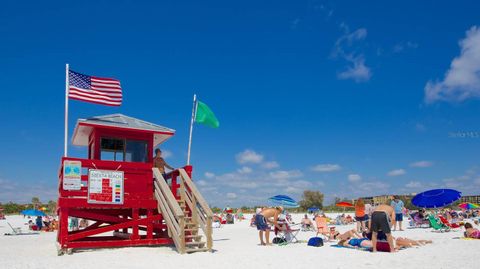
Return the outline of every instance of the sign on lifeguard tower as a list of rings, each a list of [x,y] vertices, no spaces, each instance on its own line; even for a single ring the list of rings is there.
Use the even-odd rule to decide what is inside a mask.
[[[124,175],[123,171],[98,170],[94,169],[89,169],[88,186],[88,203],[99,204],[123,204],[124,192]]]
[[[73,161],[65,160],[63,166],[63,189],[66,190],[80,190],[81,188],[81,161]]]

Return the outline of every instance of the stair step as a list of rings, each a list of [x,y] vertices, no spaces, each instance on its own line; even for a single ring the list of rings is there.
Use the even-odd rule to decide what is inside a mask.
[[[202,237],[202,235],[187,235],[186,234],[185,239],[198,239]]]
[[[205,242],[199,241],[201,242],[187,242],[184,244],[188,247],[199,247],[199,248],[204,246],[207,243]]]
[[[201,252],[205,252],[210,250],[207,248],[194,248],[192,249],[188,249],[184,250],[186,251],[186,253]]]

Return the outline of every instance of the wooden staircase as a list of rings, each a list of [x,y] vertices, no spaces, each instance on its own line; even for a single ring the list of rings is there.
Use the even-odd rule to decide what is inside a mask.
[[[213,214],[207,203],[194,184],[184,169],[179,169],[180,178],[180,199],[177,200],[162,175],[157,168],[153,168],[155,192],[154,195],[158,202],[158,209],[163,215],[168,228],[169,235],[173,240],[178,252],[182,254],[197,252],[212,251],[212,222]]]

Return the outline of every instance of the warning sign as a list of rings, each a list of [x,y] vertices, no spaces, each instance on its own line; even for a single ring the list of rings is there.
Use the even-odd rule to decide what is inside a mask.
[[[91,169],[89,170],[88,187],[88,203],[103,204],[123,204],[124,190],[124,175],[122,171],[99,170]]]
[[[66,190],[80,190],[81,188],[81,161],[71,161],[65,160],[63,163],[63,189]]]

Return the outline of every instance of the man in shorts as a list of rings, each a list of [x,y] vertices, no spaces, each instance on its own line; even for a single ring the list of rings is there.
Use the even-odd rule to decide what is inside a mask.
[[[373,252],[377,252],[377,240],[378,232],[381,231],[386,235],[388,243],[390,248],[390,252],[395,252],[393,238],[391,234],[391,225],[392,221],[395,221],[395,212],[392,206],[382,204],[377,207],[373,212],[371,217],[370,226],[370,230],[372,233],[372,242]]]
[[[261,211],[262,212],[257,212],[255,221],[257,229],[259,232],[260,244],[263,246],[267,245],[271,245],[270,240],[269,242],[270,227],[268,224],[268,222],[272,223],[275,227],[277,225],[278,217],[281,213],[282,213],[283,209],[282,207],[277,207],[275,208],[266,208]],[[263,234],[265,234],[265,242],[263,239]]]

